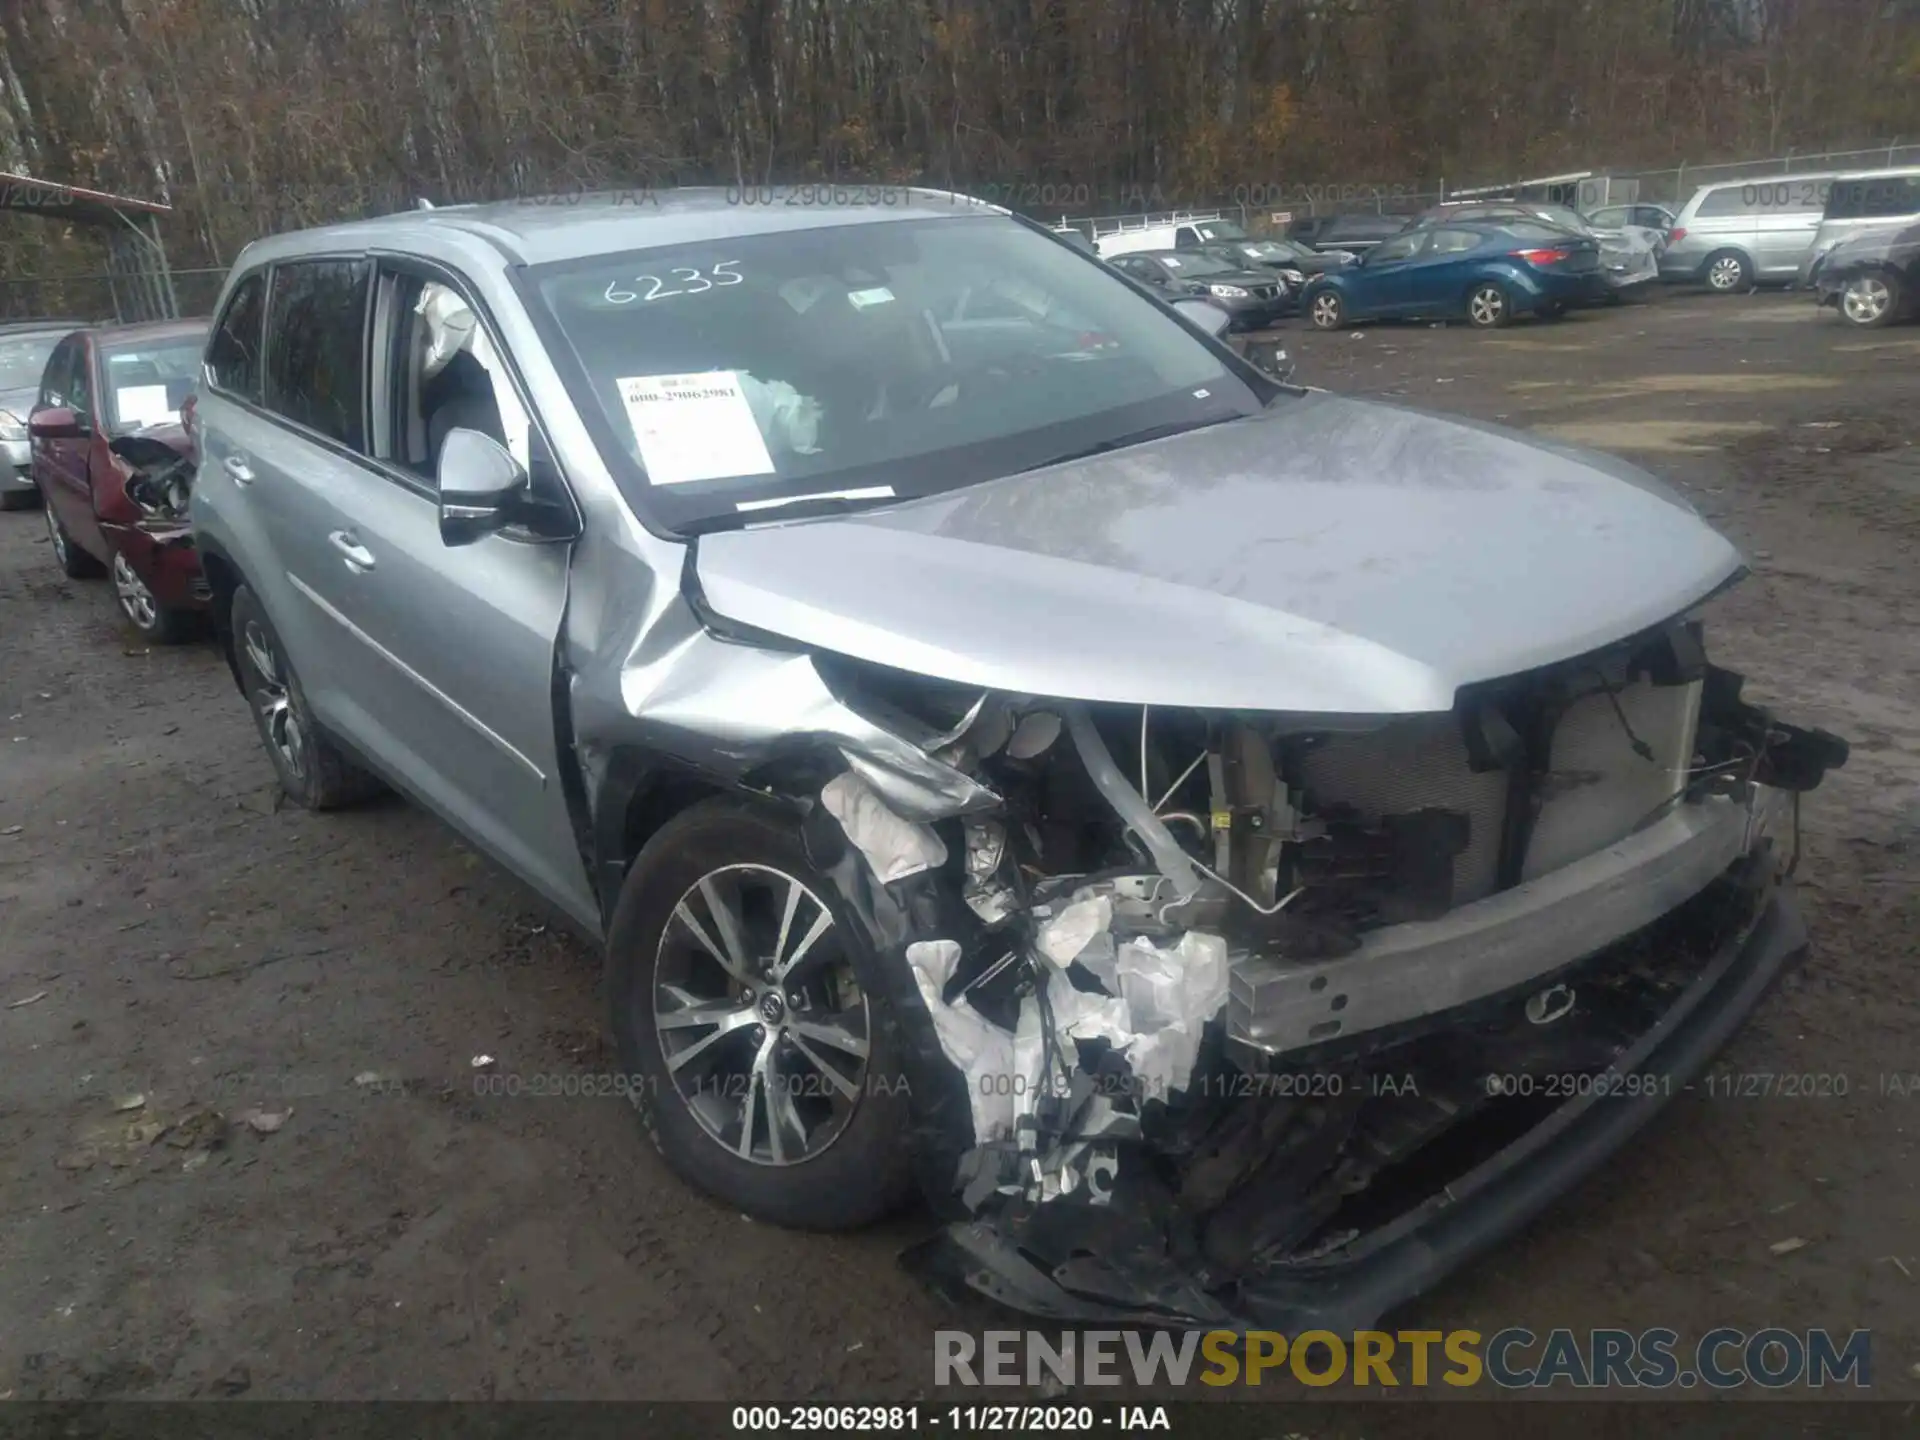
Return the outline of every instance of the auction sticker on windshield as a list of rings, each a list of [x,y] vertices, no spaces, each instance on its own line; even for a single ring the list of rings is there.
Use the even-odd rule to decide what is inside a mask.
[[[736,372],[716,372],[619,378],[617,385],[651,485],[667,485],[719,479],[774,474],[775,467]]]

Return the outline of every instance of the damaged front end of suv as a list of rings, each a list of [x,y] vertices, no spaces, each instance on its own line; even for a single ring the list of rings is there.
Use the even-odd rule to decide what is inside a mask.
[[[950,1226],[912,1259],[933,1276],[1049,1317],[1202,1325],[1366,1324],[1552,1197],[1687,1080],[1802,937],[1782,884],[1797,855],[1796,798],[1846,755],[1834,737],[1785,725],[1741,699],[1741,679],[1704,661],[1697,625],[1681,621],[1601,652],[1472,690],[1450,713],[1335,725],[1309,717],[1101,707],[983,693],[969,702],[930,753],[1000,798],[994,806],[933,825],[900,816],[852,769],[827,782],[807,823],[808,846],[915,990],[902,1004],[914,1093],[941,1097],[917,1115],[923,1189]]]
[[[693,1113],[709,1147],[751,1164],[804,1170],[849,1131],[859,1107],[897,1107],[895,1146],[944,1229],[906,1258],[920,1274],[1042,1316],[1180,1325],[1363,1326],[1514,1230],[1598,1163],[1698,1072],[1806,941],[1788,883],[1798,853],[1798,797],[1847,758],[1843,740],[1782,722],[1742,697],[1742,678],[1707,661],[1696,610],[1522,672],[1457,685],[1449,709],[1323,712],[1177,703],[1122,703],[967,683],[773,636],[747,621],[774,527],[689,556],[686,613],[618,667],[625,734],[753,797],[798,837],[793,862],[689,862],[673,884],[626,892],[610,941],[622,1051],[648,1076],[662,1145],[695,1180],[776,1220],[841,1224],[834,1204],[760,1206],[676,1145],[667,1127]],[[663,832],[650,850],[702,850],[702,835]],[[609,754],[581,747],[594,783],[607,780]],[[579,702],[575,714],[591,733],[616,727]]]

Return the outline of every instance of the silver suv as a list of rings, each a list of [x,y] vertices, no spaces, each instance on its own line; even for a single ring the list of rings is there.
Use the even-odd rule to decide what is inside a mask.
[[[778,190],[437,209],[272,238],[241,254],[208,346],[193,517],[233,670],[287,794],[322,810],[392,785],[429,807],[606,945],[609,1016],[623,1070],[594,1087],[631,1097],[673,1167],[741,1211],[801,1228],[859,1226],[918,1192],[951,1224],[915,1259],[1042,1313],[1174,1323],[1362,1323],[1540,1211],[1688,1083],[1805,943],[1789,884],[1795,798],[1846,757],[1844,742],[1773,719],[1705,657],[1693,610],[1744,571],[1737,552],[1660,482],[1628,465],[1484,426],[1278,384],[1240,360],[1199,322],[1032,223],[948,193],[853,189],[845,204]]]

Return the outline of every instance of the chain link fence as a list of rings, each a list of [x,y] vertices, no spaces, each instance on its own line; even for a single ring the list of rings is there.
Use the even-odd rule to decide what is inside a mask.
[[[109,324],[134,311],[127,289],[127,277],[109,272],[72,275],[42,275],[0,278],[0,321],[54,317]],[[209,316],[227,272],[224,268],[173,270],[171,274],[176,308],[181,317]]]

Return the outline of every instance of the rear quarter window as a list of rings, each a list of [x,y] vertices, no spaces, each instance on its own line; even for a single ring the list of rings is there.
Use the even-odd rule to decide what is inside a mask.
[[[261,349],[265,281],[259,273],[247,276],[239,283],[210,335],[205,361],[210,387],[257,403],[261,392]]]

